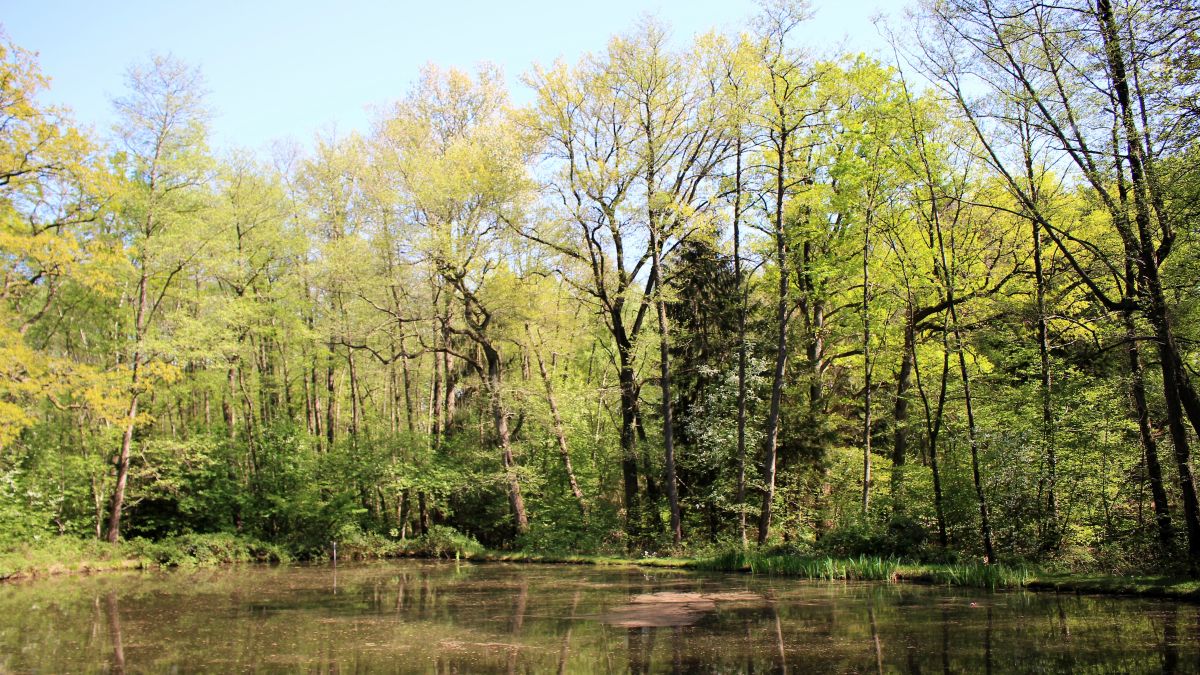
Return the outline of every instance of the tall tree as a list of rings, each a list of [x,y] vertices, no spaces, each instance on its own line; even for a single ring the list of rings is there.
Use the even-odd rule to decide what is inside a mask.
[[[788,324],[792,309],[790,297],[789,245],[785,209],[790,196],[796,188],[812,181],[812,176],[794,166],[801,141],[800,132],[820,111],[813,106],[810,90],[817,81],[817,76],[790,43],[793,31],[807,16],[807,5],[800,3],[764,4],[757,26],[758,82],[763,94],[755,123],[763,136],[764,170],[768,181],[766,206],[778,275],[775,312],[776,330],[770,402],[766,421],[762,470],[763,493],[758,526],[758,544],[764,544],[769,536],[776,483],[776,466],[785,368],[788,352]]]
[[[139,416],[139,402],[148,385],[152,385],[157,369],[146,370],[155,357],[155,349],[147,343],[165,296],[205,242],[195,236],[202,233],[198,218],[205,204],[204,185],[208,170],[205,154],[205,137],[208,112],[204,106],[202,83],[198,71],[171,57],[155,56],[147,63],[130,69],[127,74],[128,93],[115,101],[119,119],[115,133],[125,153],[125,217],[129,225],[134,273],[127,353],[120,362],[129,374],[129,388],[121,444],[115,458],[116,482],[109,505],[107,540],[118,541],[135,429],[143,421]]]

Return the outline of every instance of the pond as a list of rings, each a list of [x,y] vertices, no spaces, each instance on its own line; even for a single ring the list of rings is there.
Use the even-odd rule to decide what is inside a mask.
[[[1200,672],[1200,605],[1165,601],[1013,592],[996,593],[906,584],[822,582],[755,576],[633,568],[400,561],[346,566],[238,567],[214,570],[65,577],[0,586],[0,672],[419,672],[452,673],[501,672],[633,673],[650,672]]]

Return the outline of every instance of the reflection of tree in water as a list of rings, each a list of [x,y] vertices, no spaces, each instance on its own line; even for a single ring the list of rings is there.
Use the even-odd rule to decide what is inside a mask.
[[[650,672],[651,658],[656,627],[648,626],[627,628],[627,644],[628,670],[631,675],[637,675]]]
[[[883,659],[882,646],[876,621],[875,614],[874,603],[872,598],[868,595],[867,606],[868,619],[874,652],[876,669],[878,673],[883,674]]]
[[[523,578],[519,585],[512,612],[509,631],[512,640],[507,647],[507,672],[512,673],[516,672],[517,659],[520,652],[520,637],[524,626],[528,600],[528,581]]]
[[[568,619],[559,655],[557,671],[560,675],[566,672],[566,665],[569,660],[571,635],[576,621],[576,614],[581,594],[577,589],[573,595],[571,607],[568,615]]]
[[[105,607],[106,615],[112,647],[113,661],[110,668],[110,672],[119,675],[123,675],[125,671],[125,658],[122,640],[122,628],[119,611],[118,597],[115,591],[109,591],[105,597]]]
[[[1174,674],[1179,671],[1178,634],[1178,607],[1173,605],[1165,611],[1164,620],[1162,651],[1163,656],[1162,667],[1164,673]]]
[[[992,635],[993,631],[993,609],[989,602],[986,612],[986,627],[984,639],[985,661],[985,671],[989,675],[993,672]]]
[[[774,601],[769,604],[774,623],[776,642],[780,666],[783,673],[787,674],[787,663],[784,639],[783,640],[782,626],[778,608]]]

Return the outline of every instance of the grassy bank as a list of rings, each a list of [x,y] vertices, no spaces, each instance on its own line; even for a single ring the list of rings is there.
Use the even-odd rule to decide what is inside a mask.
[[[1132,576],[1056,573],[1023,566],[987,565],[972,563],[948,564],[914,563],[892,558],[861,556],[857,558],[807,557],[794,555],[762,553],[751,551],[731,551],[712,557],[690,561],[689,567],[714,571],[743,572],[824,580],[867,580],[916,583],[981,588],[992,590],[1021,589],[1086,594],[1131,595],[1200,601],[1200,579],[1154,575],[1136,575]]]
[[[733,551],[714,556],[698,558],[627,558],[608,556],[481,551],[460,555],[465,559],[500,562],[517,562],[675,568],[781,576],[826,581],[872,581],[901,582],[979,588],[990,590],[1020,589],[1085,594],[1131,595],[1180,599],[1200,602],[1200,579],[1147,575],[1128,576],[1052,573],[1029,567],[964,563],[956,564],[913,563],[894,558],[863,556],[852,558],[810,557],[786,554]]]
[[[112,544],[100,541],[59,537],[19,546],[0,553],[0,580],[12,580],[78,573],[174,567],[186,567],[255,562],[286,562],[292,557],[282,548],[250,538],[227,534],[205,534],[201,535],[183,535],[154,542],[138,539]]]
[[[1150,575],[1126,576],[1094,575],[1055,575],[1051,574],[1033,578],[1025,587],[1034,590],[1068,592],[1084,594],[1124,595],[1178,599],[1200,602],[1200,579]]]
[[[729,551],[716,556],[695,561],[695,568],[718,571],[735,571],[833,581],[840,580],[905,581],[994,589],[1026,586],[1033,575],[1027,568],[996,565],[907,563],[897,558],[870,556],[844,558],[824,557],[809,557],[790,554],[761,553],[753,551]]]
[[[358,538],[339,543],[339,559],[344,561],[407,557],[460,559],[473,561],[651,567],[768,575],[828,581],[868,581],[905,582],[998,590],[1015,589],[1077,593],[1171,598],[1200,602],[1200,579],[1152,575],[1129,576],[1057,573],[1030,567],[968,563],[952,564],[916,563],[888,557],[866,556],[842,558],[735,549],[716,555],[692,558],[662,557],[627,558],[618,556],[487,550],[473,539],[446,528],[434,528],[427,536],[401,541],[375,537]],[[280,547],[245,537],[226,534],[183,535],[156,542],[135,540],[118,544],[58,538],[0,553],[0,580],[31,578],[61,574],[259,562],[286,562],[293,558]],[[328,559],[328,552],[316,553],[313,559]]]

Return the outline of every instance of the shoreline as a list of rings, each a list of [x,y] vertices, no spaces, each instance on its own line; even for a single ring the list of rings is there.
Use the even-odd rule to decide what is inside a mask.
[[[627,558],[615,556],[493,551],[469,551],[453,557],[421,555],[377,555],[350,549],[340,558],[348,563],[395,559],[457,559],[469,562],[520,563],[655,568],[760,575],[823,581],[871,581],[974,588],[986,590],[1023,590],[1071,594],[1166,599],[1200,603],[1200,579],[1149,574],[1125,576],[1082,573],[1049,573],[1031,569],[973,564],[948,565],[916,563],[864,556],[857,558],[808,557],[735,552],[708,558]],[[223,551],[227,556],[197,554],[195,550],[188,550],[189,557],[155,556],[147,552],[144,544],[87,542],[75,548],[53,547],[15,551],[0,555],[0,583],[34,581],[61,576],[171,569],[290,562],[288,558],[248,554],[259,542],[242,542],[242,548]]]

